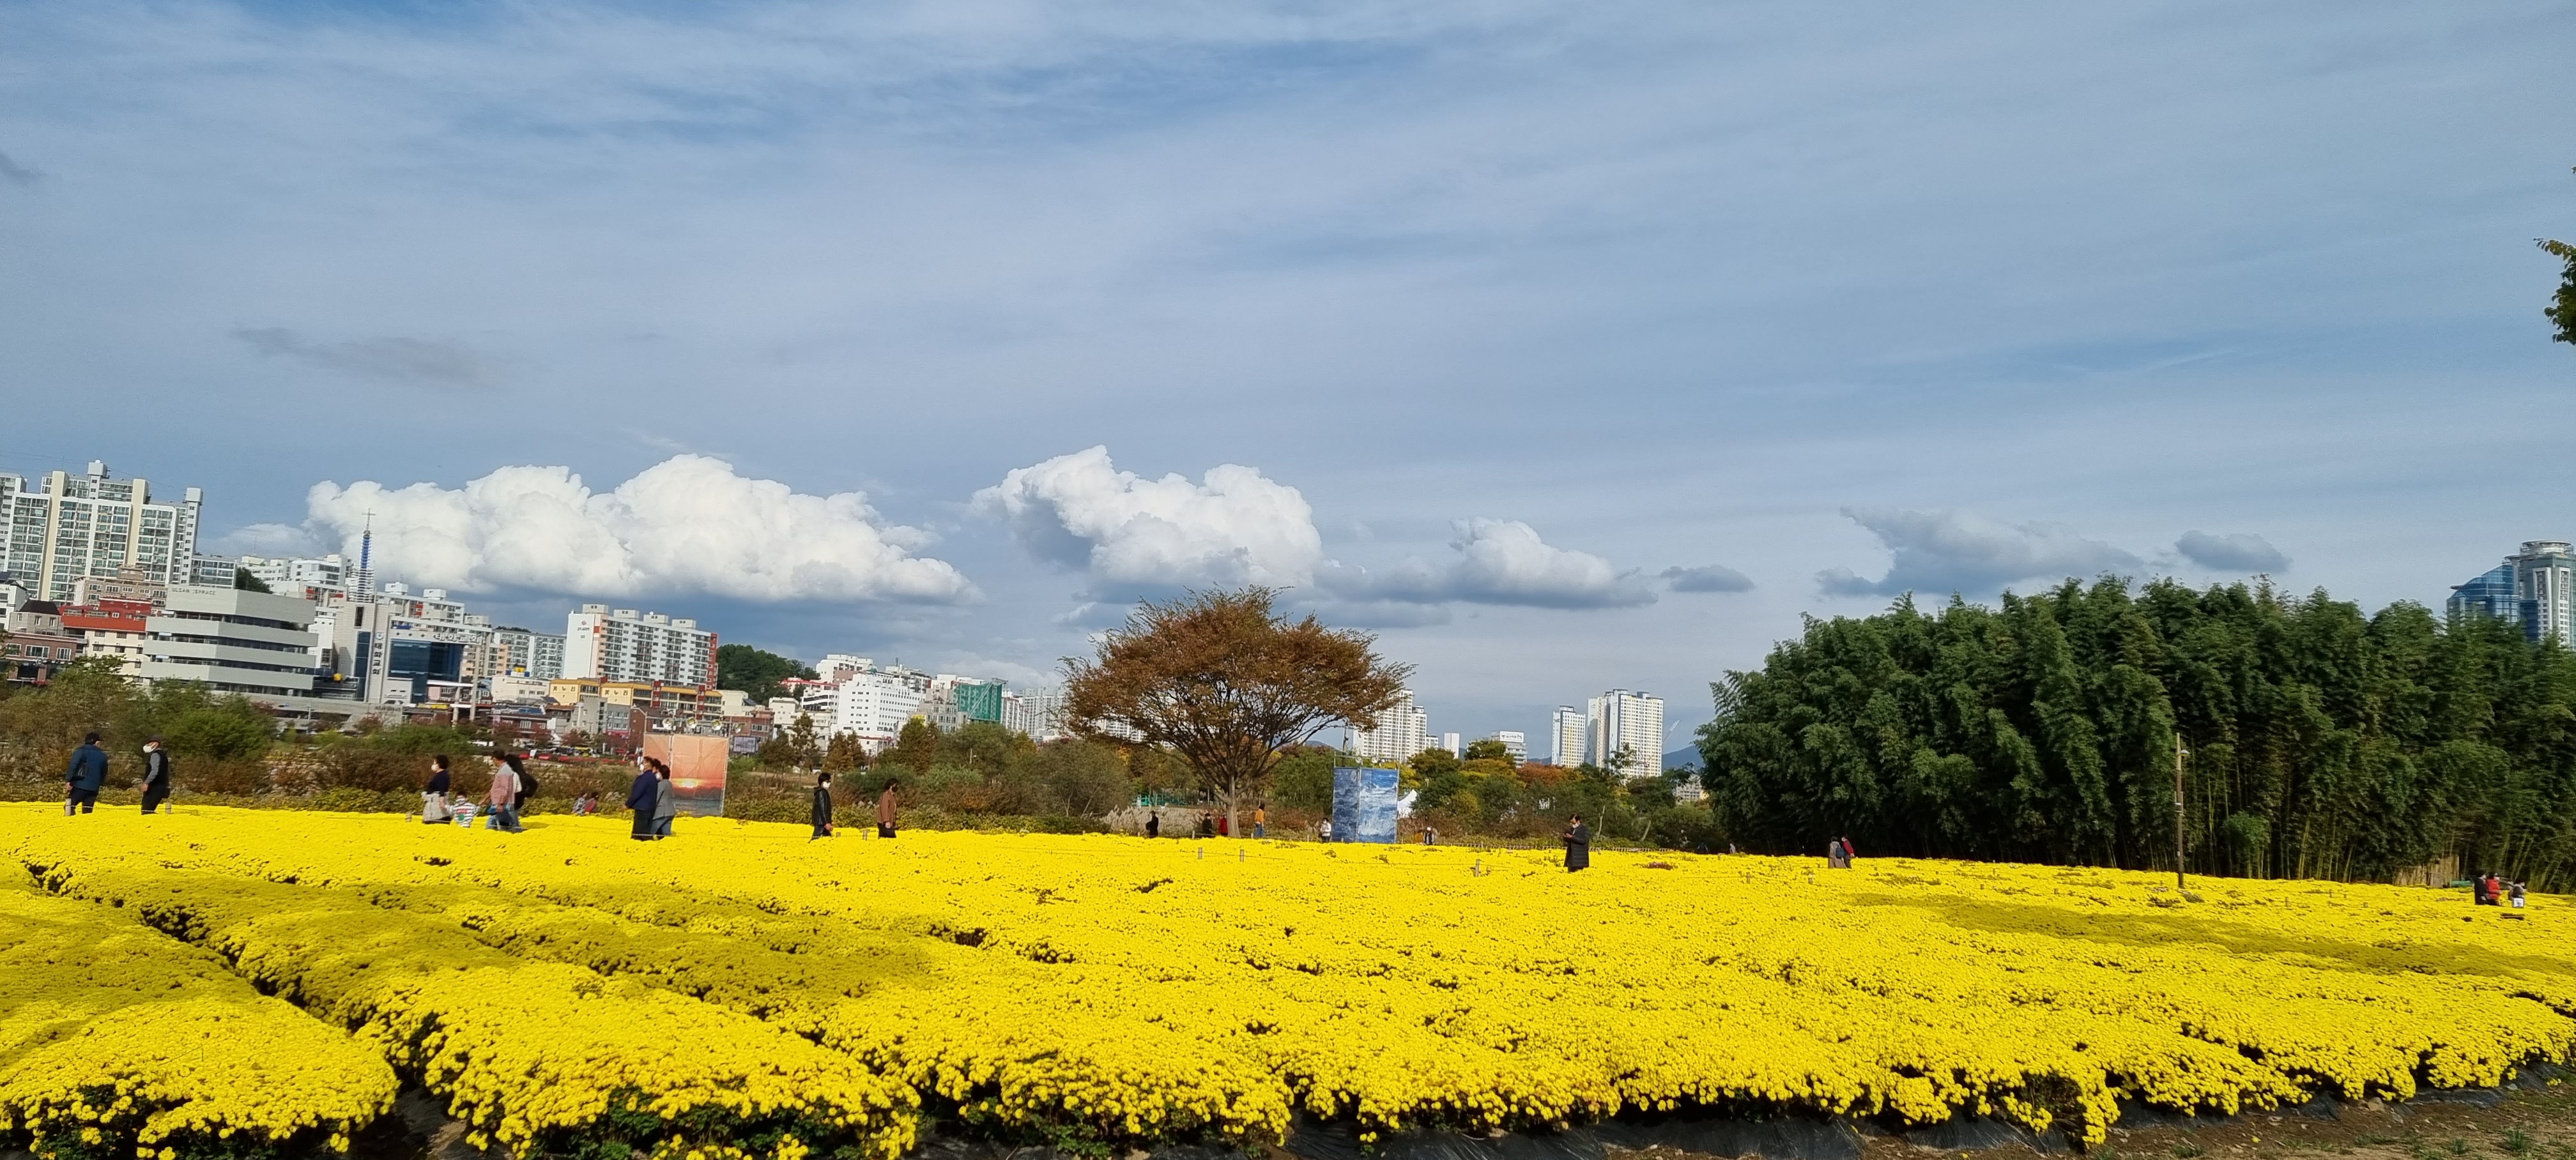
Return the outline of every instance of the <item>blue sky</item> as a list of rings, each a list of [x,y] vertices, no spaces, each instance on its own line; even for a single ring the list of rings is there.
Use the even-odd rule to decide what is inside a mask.
[[[1678,728],[1706,717],[1706,684],[1817,615],[1866,614],[1903,589],[1972,595],[2104,571],[2224,582],[2257,571],[2366,602],[2437,599],[2526,538],[2571,537],[2568,397],[2576,350],[2550,344],[2540,313],[2556,272],[2531,240],[2576,233],[2576,8],[2569,5],[1908,5],[1036,5],[124,4],[0,5],[0,386],[0,464],[33,472],[104,456],[119,473],[208,489],[209,542],[260,551],[335,544],[373,507],[392,566],[535,625],[588,596],[700,615],[732,640],[1033,678],[1132,597],[1198,583],[1267,579],[1416,664],[1435,730],[1543,729],[1548,707],[1617,685],[1663,693]]]

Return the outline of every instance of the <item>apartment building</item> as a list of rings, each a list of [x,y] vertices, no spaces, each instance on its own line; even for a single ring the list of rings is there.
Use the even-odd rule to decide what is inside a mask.
[[[1416,703],[1412,691],[1402,690],[1396,704],[1378,715],[1377,728],[1365,730],[1346,725],[1344,748],[1362,760],[1392,766],[1408,760],[1429,746],[1426,714]]]
[[[67,603],[74,600],[73,582],[87,576],[116,577],[130,569],[162,584],[184,584],[192,581],[202,491],[188,487],[178,503],[155,501],[145,480],[115,480],[101,461],[92,461],[81,476],[58,470],[33,478],[0,473],[0,570],[26,582],[38,598]]]
[[[694,619],[669,617],[661,613],[611,608],[606,604],[589,603],[567,616],[561,677],[602,681],[647,682],[712,688],[715,680],[718,635],[700,628]]]

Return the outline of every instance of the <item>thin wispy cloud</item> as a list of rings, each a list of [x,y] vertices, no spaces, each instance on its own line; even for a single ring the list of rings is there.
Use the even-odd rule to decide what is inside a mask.
[[[489,360],[468,347],[454,342],[395,336],[384,336],[318,343],[284,327],[245,327],[232,330],[230,335],[265,356],[282,358],[322,370],[406,385],[458,388],[491,386]]]

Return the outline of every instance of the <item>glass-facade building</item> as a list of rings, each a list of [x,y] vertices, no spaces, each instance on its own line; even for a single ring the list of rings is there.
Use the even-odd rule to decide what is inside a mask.
[[[2576,647],[2576,573],[2576,548],[2563,541],[2530,541],[2522,544],[2522,551],[2506,558],[2501,565],[2455,588],[2445,607],[2453,618],[2484,616],[2519,625],[2530,642],[2553,638],[2563,646]]]

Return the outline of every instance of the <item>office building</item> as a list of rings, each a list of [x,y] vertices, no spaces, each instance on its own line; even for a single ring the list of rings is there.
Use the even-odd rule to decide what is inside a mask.
[[[547,683],[547,699],[557,705],[571,707],[596,699],[612,705],[632,708],[649,723],[669,731],[682,731],[723,721],[726,714],[726,699],[719,690],[693,686],[666,685],[647,682],[608,682],[559,677]]]
[[[1499,730],[1486,735],[1484,739],[1501,743],[1511,761],[1517,764],[1527,760],[1527,745],[1524,732],[1511,730]]]
[[[1439,747],[1455,756],[1463,757],[1464,742],[1460,733],[1454,732],[1445,732],[1440,735]]]
[[[1572,706],[1559,706],[1553,713],[1550,733],[1552,742],[1551,763],[1559,766],[1570,767],[1581,764],[1587,760],[1588,730],[1586,715]]]
[[[185,680],[203,683],[217,692],[309,697],[316,687],[313,659],[317,639],[309,627],[316,613],[315,606],[300,599],[222,587],[175,585],[168,590],[165,606],[145,621],[144,657],[139,674],[144,681]]]
[[[561,676],[572,679],[712,687],[715,682],[717,635],[691,619],[591,603],[567,615]]]
[[[74,580],[88,576],[116,577],[130,568],[164,586],[192,581],[202,492],[190,487],[176,504],[154,501],[145,480],[113,480],[103,462],[91,461],[85,474],[77,476],[57,470],[34,479],[0,473],[0,570],[28,584],[39,599],[72,602]]]
[[[2524,541],[2520,553],[2506,557],[2498,567],[2454,588],[2446,607],[2453,617],[2485,616],[2520,625],[2528,642],[2554,638],[2563,646],[2576,648],[2576,619],[2571,619],[2571,585],[2576,585],[2576,552],[2567,541]]]
[[[1589,700],[1585,723],[1588,739],[1586,759],[1598,767],[1614,769],[1627,777],[1661,775],[1664,747],[1663,704],[1660,698],[1646,693],[1615,689]]]
[[[1402,690],[1395,705],[1379,713],[1377,728],[1370,730],[1346,727],[1344,748],[1362,760],[1385,766],[1395,766],[1415,756],[1429,746],[1426,714],[1416,703],[1412,691]]]

